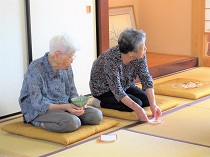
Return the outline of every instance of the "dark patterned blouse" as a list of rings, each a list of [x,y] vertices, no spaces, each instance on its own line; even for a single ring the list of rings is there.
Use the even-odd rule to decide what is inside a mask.
[[[64,104],[69,103],[69,99],[74,98],[72,97],[77,97],[78,95],[74,82],[73,76],[73,72],[71,66],[66,70],[59,70],[56,72],[54,72],[47,59],[48,54],[47,52],[44,56],[38,59],[33,61],[29,66],[27,71],[24,76],[24,79],[19,99],[19,103],[21,108],[22,114],[23,114],[26,121],[29,122],[36,118],[38,115],[47,111],[50,104]]]
[[[126,65],[124,64],[123,63],[121,56],[120,49],[119,51],[119,46],[115,46],[101,54],[100,55],[94,62],[92,67],[90,81],[89,83],[91,92],[93,96],[99,96],[104,93],[110,91],[114,94],[115,98],[119,101],[126,96],[125,90],[129,88],[134,82],[137,76],[139,76],[142,85],[142,89],[144,90],[148,88],[153,88],[154,86],[152,77],[149,72],[146,59],[146,55],[144,55],[141,59],[137,59],[132,61]]]

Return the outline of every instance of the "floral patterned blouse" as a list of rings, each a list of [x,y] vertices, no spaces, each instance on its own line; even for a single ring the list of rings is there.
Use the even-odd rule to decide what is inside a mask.
[[[99,96],[104,93],[110,91],[114,94],[115,98],[119,101],[127,95],[125,91],[127,89],[133,84],[137,76],[139,76],[142,85],[142,89],[144,90],[148,88],[154,88],[153,80],[152,77],[149,72],[146,59],[146,55],[144,55],[141,59],[137,59],[132,61],[126,65],[122,62],[121,54],[119,48],[118,44],[117,46],[111,48],[106,51],[99,56],[94,62],[92,67],[90,80],[89,84],[91,92],[93,96]]]
[[[29,122],[36,118],[38,115],[47,111],[50,104],[64,104],[69,103],[69,100],[74,97],[77,97],[78,95],[74,82],[73,76],[73,72],[71,66],[66,70],[59,70],[56,72],[54,72],[47,59],[48,54],[47,52],[44,56],[38,59],[33,61],[29,66],[27,72],[25,73],[22,87],[19,99],[19,103],[23,116],[24,114],[24,119],[28,122]]]

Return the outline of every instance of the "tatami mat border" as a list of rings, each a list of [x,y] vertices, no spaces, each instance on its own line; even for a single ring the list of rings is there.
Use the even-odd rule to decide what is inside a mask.
[[[186,141],[182,140],[174,139],[175,138],[170,138],[162,136],[151,134],[143,132],[135,131],[136,130],[131,130],[129,129],[138,125],[143,124],[143,122],[137,122],[126,126],[121,129],[123,129],[133,132],[147,135],[161,138],[165,139],[172,140],[185,143],[190,144],[191,144],[204,147],[210,148],[210,146],[196,143]],[[172,113],[190,106],[192,107],[194,107],[192,106],[196,104],[204,101],[210,99],[210,96],[205,96],[207,97],[204,97],[200,99],[194,101],[183,105],[167,111],[163,113],[163,116]]]
[[[70,145],[56,151],[51,152],[43,155],[39,157],[47,157],[54,154],[61,152],[66,150],[77,146],[88,142],[94,140],[98,139],[100,137],[98,136],[94,137],[93,137],[89,139],[83,141],[73,144]],[[104,133],[104,135],[109,134],[122,129],[123,128],[120,128],[113,130],[109,132]]]
[[[184,105],[190,106],[195,105],[197,103],[210,99],[210,95],[205,97],[204,97],[189,103],[188,103]]]
[[[165,116],[163,115],[168,115],[169,114],[177,111],[187,107],[190,106],[191,106],[200,102],[210,99],[210,96],[208,96],[203,98],[202,98],[189,103],[185,104],[181,106],[179,106],[177,107],[164,112],[163,113],[162,115]],[[128,129],[137,125],[143,124],[145,122],[141,122],[139,121],[134,123],[133,123],[129,125],[125,126],[122,128],[120,129]]]
[[[164,116],[177,111],[183,109],[187,107],[192,106],[203,101],[210,99],[210,96],[206,96],[206,97],[201,98],[192,102],[185,104],[181,106],[176,107],[172,109],[168,110],[164,112],[163,113],[162,115]],[[125,126],[122,128],[120,129],[128,129],[137,125],[143,124],[145,122],[135,122],[135,123]]]
[[[174,112],[187,107],[192,106],[203,101],[210,99],[210,96],[206,96],[206,97],[201,98],[189,103],[185,104],[181,106],[176,107],[170,110],[164,112],[163,115],[166,115]]]
[[[164,139],[171,140],[184,143],[189,144],[200,146],[208,148],[210,148],[210,146],[196,143],[192,142],[190,142],[182,140],[172,138],[156,135],[143,132],[135,131],[136,130],[131,130],[127,129],[127,131],[133,132],[145,135],[156,137]]]

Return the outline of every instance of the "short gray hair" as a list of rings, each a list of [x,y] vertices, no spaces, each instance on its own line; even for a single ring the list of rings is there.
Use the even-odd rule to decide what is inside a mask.
[[[52,55],[57,51],[61,52],[61,53],[65,54],[73,52],[80,50],[80,46],[78,42],[71,36],[67,34],[63,34],[61,35],[57,35],[52,38],[49,43],[49,54]]]
[[[138,52],[139,46],[144,44],[142,43],[144,43],[146,39],[146,35],[144,31],[140,30],[137,30],[132,28],[128,28],[126,29],[119,35],[118,42],[119,47],[120,51],[121,52],[125,54],[127,54],[129,52]]]

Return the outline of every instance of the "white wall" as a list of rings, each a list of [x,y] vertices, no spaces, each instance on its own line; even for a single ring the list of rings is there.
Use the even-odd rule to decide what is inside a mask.
[[[26,47],[26,39],[24,15],[24,0],[0,0],[0,76],[1,74],[0,81],[0,117],[20,111],[20,109],[18,104],[18,100],[22,84],[23,76],[27,66]]]
[[[172,54],[182,55],[186,55],[190,56],[192,55],[191,48],[191,21],[192,17],[191,16],[192,0],[139,0],[139,28],[144,30],[147,35],[147,39],[146,44],[148,52],[154,52]]]
[[[96,49],[95,10],[95,1],[93,0],[47,0],[31,0],[31,14],[32,36],[32,43],[33,59],[39,58],[46,52],[48,52],[48,45],[49,41],[54,35],[59,34],[65,32],[72,34],[80,41],[81,49],[80,51],[76,53],[76,58],[72,65],[74,73],[75,81],[76,86],[79,94],[90,94],[89,85],[90,71],[94,60],[97,56]],[[86,5],[91,6],[91,13],[86,13]]]

